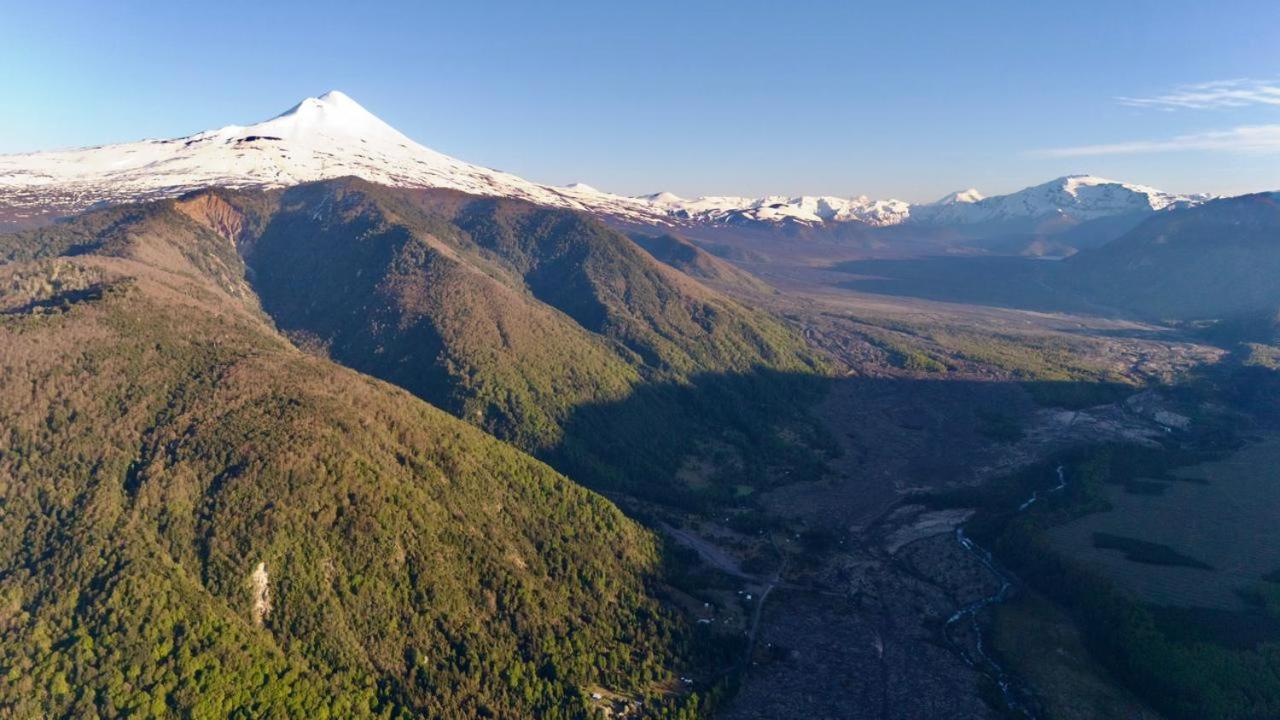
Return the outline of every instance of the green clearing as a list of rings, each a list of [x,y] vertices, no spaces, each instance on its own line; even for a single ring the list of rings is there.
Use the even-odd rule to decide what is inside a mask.
[[[1155,604],[1240,611],[1248,608],[1245,594],[1280,566],[1280,523],[1275,522],[1280,501],[1280,434],[1273,434],[1246,445],[1224,458],[1174,470],[1171,477],[1185,482],[1160,483],[1161,493],[1135,492],[1124,484],[1111,484],[1100,489],[1112,509],[1078,518],[1047,532],[1056,550],[1099,570],[1122,587]],[[1149,487],[1151,480],[1137,479],[1136,489]]]

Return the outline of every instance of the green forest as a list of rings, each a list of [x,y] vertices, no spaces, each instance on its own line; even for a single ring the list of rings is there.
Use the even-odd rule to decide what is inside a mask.
[[[656,599],[660,570],[654,538],[599,496],[576,485],[545,465],[401,390],[293,349],[258,308],[234,252],[215,252],[223,238],[166,205],[94,219],[103,225],[86,238],[82,226],[58,226],[34,255],[56,256],[77,247],[74,256],[13,263],[0,268],[0,636],[0,714],[10,717],[107,717],[174,715],[197,717],[592,717],[597,711],[585,688],[599,686],[640,702],[646,717],[688,717],[702,702],[674,682],[698,651],[692,633]]]

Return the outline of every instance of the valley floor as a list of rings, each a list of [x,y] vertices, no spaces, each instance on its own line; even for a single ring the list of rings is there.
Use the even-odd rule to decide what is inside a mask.
[[[963,628],[947,632],[948,619],[961,608],[998,592],[1002,579],[957,541],[956,531],[972,511],[933,508],[923,497],[967,492],[1077,445],[1116,442],[1156,444],[1166,433],[1150,403],[1126,402],[1135,384],[1168,380],[1221,358],[1222,351],[1150,325],[1087,316],[1017,310],[868,294],[814,282],[821,270],[768,276],[784,293],[761,300],[803,328],[808,339],[840,358],[848,369],[816,410],[841,446],[822,480],[789,484],[762,494],[757,501],[767,518],[759,530],[785,568],[768,599],[739,692],[722,715],[727,718],[996,718],[1008,714],[991,666],[979,660],[984,639]],[[745,543],[719,524],[703,521],[695,529],[671,530],[679,542],[699,547],[704,559],[741,551]],[[1142,707],[1093,666],[1077,673],[1098,697],[1123,697],[1131,709]],[[1042,717],[1036,688],[1022,688],[1031,701],[1013,716]],[[743,586],[758,591],[763,585],[740,576]]]

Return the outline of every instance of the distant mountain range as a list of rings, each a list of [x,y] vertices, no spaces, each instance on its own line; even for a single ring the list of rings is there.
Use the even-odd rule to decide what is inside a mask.
[[[1203,202],[1207,195],[1175,195],[1147,187],[1082,175],[1063,177],[1007,195],[984,197],[975,188],[954,193],[934,203],[914,204],[899,200],[826,196],[706,197],[686,199],[667,192],[635,197],[612,194],[581,183],[560,187],[535,183],[505,172],[472,165],[422,146],[388,125],[339,91],[304,100],[275,118],[247,126],[230,126],[176,139],[144,141],[75,150],[0,156],[0,221],[12,224],[34,223],[44,216],[71,213],[99,204],[170,197],[203,187],[278,187],[351,175],[389,186],[451,189],[478,195],[520,199],[546,206],[584,211],[623,223],[674,228],[708,226],[822,226],[850,224],[872,228],[907,225],[923,227],[1000,226],[1000,230],[1050,227],[1055,232],[1068,225],[1123,215],[1144,214]]]
[[[856,260],[834,266],[859,278],[848,285],[851,289],[907,295],[951,302],[1134,318],[1206,331],[1206,337],[1219,341],[1280,342],[1280,209],[1280,193],[1259,193],[1211,200],[1194,206],[1153,213],[1109,242],[1086,248],[1058,262],[1036,262],[1010,257],[938,257]]]

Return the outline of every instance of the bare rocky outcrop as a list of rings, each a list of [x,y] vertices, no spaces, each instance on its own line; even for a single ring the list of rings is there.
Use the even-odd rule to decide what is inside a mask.
[[[254,600],[253,607],[253,616],[255,624],[262,625],[272,608],[270,594],[270,581],[265,562],[259,562],[251,576]]]

